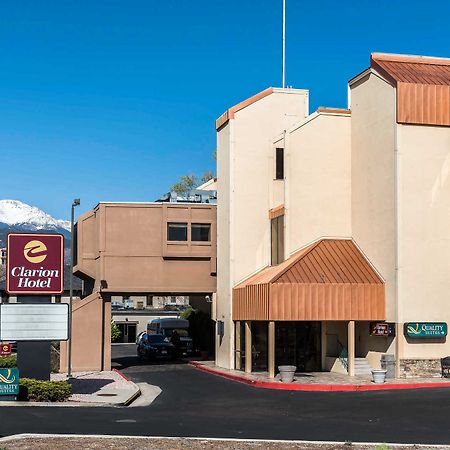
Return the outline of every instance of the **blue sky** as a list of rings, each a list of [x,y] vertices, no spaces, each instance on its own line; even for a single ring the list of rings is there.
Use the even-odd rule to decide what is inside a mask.
[[[214,120],[228,107],[267,87],[280,85],[280,66],[281,0],[229,0],[225,2],[200,0],[128,1],[24,1],[0,2],[0,145],[1,163],[0,198],[13,198],[38,206],[58,218],[68,218],[72,199],[80,196],[82,203],[79,212],[87,210],[101,200],[128,201],[152,201],[164,192],[182,174],[213,169],[211,155],[215,148]],[[345,107],[347,94],[346,81],[368,66],[370,52],[375,51],[450,56],[450,0],[314,1],[287,0],[287,85],[311,90],[311,111],[320,105]]]

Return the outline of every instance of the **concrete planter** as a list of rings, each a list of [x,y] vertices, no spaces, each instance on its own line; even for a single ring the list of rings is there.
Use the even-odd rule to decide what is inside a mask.
[[[385,381],[387,370],[381,369],[372,369],[372,374],[373,382],[376,384],[381,384],[385,383]]]
[[[278,369],[280,373],[280,376],[281,382],[285,383],[289,383],[293,382],[295,374],[296,368],[296,366],[291,366],[285,365],[287,366],[278,366]]]

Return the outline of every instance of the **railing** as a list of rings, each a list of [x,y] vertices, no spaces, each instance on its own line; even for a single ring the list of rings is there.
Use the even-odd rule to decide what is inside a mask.
[[[337,334],[328,334],[325,336],[333,336],[335,339],[336,346],[336,350],[335,354],[339,359],[346,371],[348,371],[348,351],[347,349],[340,341]]]

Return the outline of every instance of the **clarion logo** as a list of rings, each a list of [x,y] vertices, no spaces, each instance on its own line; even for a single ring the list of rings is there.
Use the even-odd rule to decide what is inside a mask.
[[[42,242],[38,240],[33,240],[29,242],[24,246],[24,255],[26,259],[30,262],[34,264],[38,264],[42,262],[46,259],[47,255],[47,249],[46,245]]]

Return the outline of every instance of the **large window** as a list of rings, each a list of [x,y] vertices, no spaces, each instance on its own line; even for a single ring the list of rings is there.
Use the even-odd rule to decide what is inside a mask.
[[[283,180],[284,178],[284,149],[282,148],[276,148],[275,163],[276,161],[275,174],[275,179],[278,180]]]
[[[284,214],[271,220],[271,265],[277,265],[284,261]]]
[[[202,223],[192,223],[191,226],[191,240],[194,241],[210,241],[211,239],[211,231],[210,233],[211,226],[210,224]]]
[[[170,222],[169,224],[168,222],[167,235],[167,240],[170,241],[187,241],[187,223]]]

